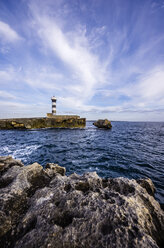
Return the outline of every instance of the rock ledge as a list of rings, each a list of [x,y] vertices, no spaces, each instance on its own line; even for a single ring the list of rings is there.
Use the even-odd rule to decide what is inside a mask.
[[[131,247],[137,247],[141,248],[150,247],[164,247],[164,214],[160,207],[159,203],[153,198],[154,190],[154,185],[150,179],[130,180],[125,178],[105,179],[99,177],[95,172],[91,173],[87,173],[82,176],[75,174],[69,176],[65,176],[65,168],[55,164],[49,164],[44,168],[37,163],[31,165],[25,166],[19,161],[9,157],[0,157],[0,240],[1,248],[39,248],[56,247],[69,248],[74,247],[79,248],[122,247],[126,248]]]

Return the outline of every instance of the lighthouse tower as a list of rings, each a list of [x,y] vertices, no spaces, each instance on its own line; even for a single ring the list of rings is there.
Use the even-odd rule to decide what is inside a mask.
[[[56,102],[57,100],[54,96],[51,98],[52,102],[52,115],[55,115],[56,113]]]

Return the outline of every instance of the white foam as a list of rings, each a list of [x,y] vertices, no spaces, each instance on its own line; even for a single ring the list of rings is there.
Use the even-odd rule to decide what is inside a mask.
[[[12,152],[9,148],[8,146],[5,146],[1,148],[2,150],[2,154],[3,152],[7,153],[11,153]]]
[[[20,158],[18,159],[23,158],[25,162],[25,157],[23,156],[29,156],[29,155],[40,147],[40,145],[30,145],[32,146],[27,146],[23,148],[15,150],[12,154],[13,157],[16,158]]]

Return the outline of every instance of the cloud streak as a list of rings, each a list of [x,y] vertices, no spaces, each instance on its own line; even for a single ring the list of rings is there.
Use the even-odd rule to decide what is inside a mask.
[[[66,89],[75,97],[78,98],[80,97],[82,101],[85,101],[93,96],[95,91],[97,87],[103,86],[106,82],[106,69],[104,65],[99,61],[99,57],[95,54],[91,52],[90,47],[89,40],[86,35],[84,31],[78,32],[74,31],[68,32],[63,32],[60,26],[54,18],[49,18],[47,14],[40,14],[39,10],[32,5],[32,10],[34,18],[35,23],[35,27],[40,38],[43,44],[49,51],[54,53],[54,55],[58,57],[67,68],[72,80],[72,85]]]
[[[11,43],[19,41],[21,38],[14,29],[11,28],[7,23],[0,21],[0,39],[4,42],[11,42]]]

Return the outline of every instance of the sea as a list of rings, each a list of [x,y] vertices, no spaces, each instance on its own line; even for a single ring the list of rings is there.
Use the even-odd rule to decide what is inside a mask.
[[[96,128],[93,124],[93,121],[87,121],[85,129],[54,129],[14,130],[0,130],[0,156],[10,155],[14,158],[22,161],[26,165],[36,162],[40,163],[43,167],[48,163],[56,163],[62,166],[66,167],[67,175],[74,173],[81,174],[96,171],[99,176],[107,178],[124,177],[137,179],[140,178],[151,178],[156,188],[155,198],[163,205],[164,203],[164,122],[112,122],[112,129],[108,130]]]

